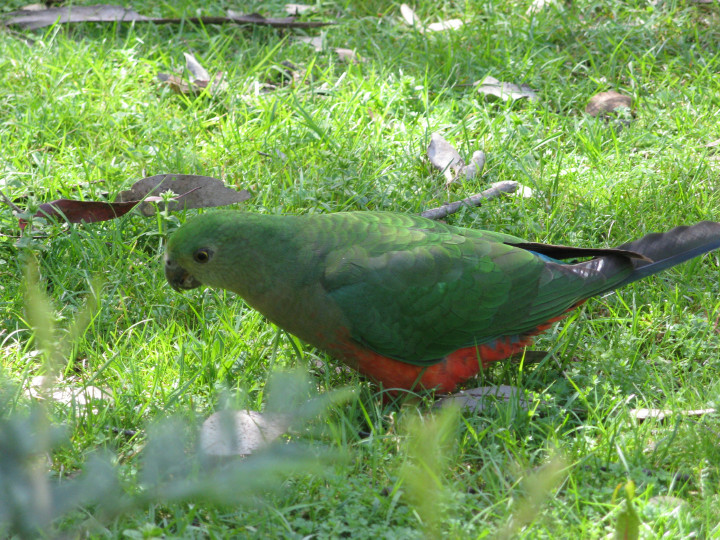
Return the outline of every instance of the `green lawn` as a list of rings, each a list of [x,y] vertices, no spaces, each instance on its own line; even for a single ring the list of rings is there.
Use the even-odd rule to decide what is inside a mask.
[[[492,403],[480,413],[434,412],[430,395],[412,404],[384,403],[371,383],[335,368],[330,358],[277,329],[231,294],[209,289],[177,294],[164,281],[161,257],[166,236],[195,211],[146,218],[137,213],[103,223],[68,225],[36,220],[23,237],[9,205],[0,206],[0,422],[0,536],[35,537],[43,516],[59,515],[41,534],[61,538],[221,538],[225,537],[480,538],[598,538],[633,532],[633,511],[638,513],[640,538],[720,538],[720,414],[690,415],[685,411],[720,407],[719,261],[715,253],[593,301],[539,338],[533,350],[552,351],[538,362],[503,362],[484,373],[472,386],[513,385],[542,398],[527,412],[518,401]],[[399,2],[314,2],[319,10],[305,19],[336,21],[323,29],[292,30],[224,25],[80,24],[0,33],[0,190],[28,214],[55,198],[109,200],[141,178],[161,173],[206,174],[253,193],[241,210],[260,214],[374,210],[414,213],[485,190],[492,181],[515,180],[533,190],[533,197],[504,196],[450,216],[449,223],[506,232],[537,241],[594,247],[613,246],[655,230],[720,217],[719,148],[703,146],[720,138],[720,7],[689,2],[558,2],[529,15],[527,2],[422,2],[412,6],[425,24],[458,17],[466,22],[460,29],[424,34],[402,22]],[[320,396],[297,414],[295,429],[279,444],[212,477],[193,456],[197,427],[210,413],[227,408],[298,410],[307,395]],[[431,134],[437,130],[467,158],[479,148],[488,154],[483,176],[450,186],[424,157]],[[221,15],[226,8],[284,17],[283,2],[127,1],[124,5],[153,16]],[[184,67],[184,52],[192,53],[212,75],[222,70],[227,87],[211,95],[177,95],[156,78]],[[36,375],[55,375],[57,388],[93,385],[113,397],[87,407],[27,397],[27,387]],[[487,75],[534,88],[538,101],[487,102],[471,84]],[[633,98],[632,113],[606,121],[583,114],[592,95],[613,89]],[[266,381],[280,368],[310,372],[309,379],[286,378],[266,393]],[[639,423],[631,412],[641,407],[673,411],[672,415]],[[322,52],[294,39],[303,35],[324,37]],[[295,65],[296,82],[283,85],[283,61]],[[341,388],[352,388],[352,398],[324,400],[323,396]],[[358,62],[339,59],[335,47],[355,49]],[[60,482],[52,503],[45,504],[43,487]],[[0,9],[7,11],[28,2],[11,0]],[[173,481],[187,479],[185,495]]]

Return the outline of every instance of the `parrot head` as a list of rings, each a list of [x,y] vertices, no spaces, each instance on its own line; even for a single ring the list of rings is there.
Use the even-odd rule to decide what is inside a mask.
[[[197,288],[202,285],[218,285],[218,277],[227,273],[228,258],[222,256],[223,252],[220,246],[223,244],[221,230],[224,224],[224,216],[220,213],[199,216],[185,224],[172,235],[168,242],[164,258],[164,270],[167,281],[175,290],[179,291]]]

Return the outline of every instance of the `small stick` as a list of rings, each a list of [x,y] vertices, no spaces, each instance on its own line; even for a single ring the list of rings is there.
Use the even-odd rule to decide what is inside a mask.
[[[11,209],[15,211],[15,212],[22,213],[22,210],[18,207],[6,196],[2,190],[0,190],[0,196],[3,200]]]
[[[442,219],[451,214],[457,212],[462,206],[475,207],[481,205],[483,201],[492,199],[497,197],[504,193],[514,193],[518,188],[519,183],[512,181],[504,181],[492,184],[490,188],[478,194],[473,195],[465,199],[445,204],[440,207],[430,209],[420,213],[420,216],[432,219]]]

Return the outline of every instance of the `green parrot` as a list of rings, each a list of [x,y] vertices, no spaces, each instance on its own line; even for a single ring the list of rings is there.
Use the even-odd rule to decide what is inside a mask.
[[[456,227],[416,216],[381,212],[354,212],[299,216],[254,214],[228,211],[200,215],[179,228],[169,240],[165,256],[165,273],[170,285],[178,291],[203,285],[231,290],[277,325],[330,354],[389,389],[434,389],[449,393],[489,363],[508,357],[530,344],[533,337],[589,298],[615,289],[720,247],[720,223],[708,222],[649,235],[614,249],[587,249],[527,242],[507,234]]]

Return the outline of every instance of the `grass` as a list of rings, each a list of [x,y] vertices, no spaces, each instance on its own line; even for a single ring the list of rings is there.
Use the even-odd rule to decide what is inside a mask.
[[[451,224],[500,230],[538,241],[594,246],[615,245],[652,231],[720,216],[716,155],[702,145],[718,139],[720,16],[716,4],[581,1],[549,7],[527,16],[527,3],[424,2],[414,6],[423,22],[459,17],[467,22],[459,30],[425,36],[400,22],[397,2],[318,2],[318,19],[335,19],[337,24],[318,31],[293,31],[225,26],[80,24],[17,34],[0,31],[0,189],[30,213],[40,203],[63,197],[97,200],[125,189],[141,177],[167,172],[211,175],[253,192],[245,212],[297,213],[379,209],[414,213],[483,190],[488,182],[514,179],[534,189],[534,198],[501,198],[450,217]],[[172,415],[192,425],[225,406],[262,409],[267,379],[276,368],[308,370],[319,394],[349,385],[358,399],[334,405],[291,438],[339,453],[320,470],[293,472],[260,498],[218,505],[206,500],[151,499],[105,519],[90,502],[63,514],[46,535],[76,537],[300,537],[409,538],[440,533],[447,537],[594,538],[614,535],[630,480],[643,538],[720,536],[719,415],[689,417],[681,411],[717,407],[720,396],[719,259],[715,253],[590,303],[538,339],[536,349],[554,352],[540,363],[501,363],[481,375],[477,385],[513,384],[544,398],[530,414],[513,401],[477,413],[429,414],[429,400],[416,405],[383,404],[368,381],[312,362],[331,359],[276,329],[231,294],[210,290],[177,295],[166,285],[160,264],[164,240],[188,215],[149,219],[134,214],[102,224],[68,226],[38,223],[37,236],[18,243],[18,223],[6,206],[0,213],[0,350],[5,381],[3,423],[25,416],[31,405],[22,388],[47,370],[23,292],[26,264],[35,257],[57,331],[48,348],[55,351],[99,278],[103,284],[88,327],[64,350],[57,366],[65,383],[75,387],[91,384],[109,392],[114,400],[84,411],[59,404],[46,406],[50,423],[65,426],[66,443],[48,455],[51,476],[70,483],[97,451],[110,452],[126,494],[143,493],[142,459],[148,425]],[[465,155],[482,148],[489,156],[484,176],[445,190],[443,178],[423,155],[433,131],[439,131]],[[223,71],[229,87],[216,95],[180,96],[157,83],[156,76],[184,65],[183,52],[192,52],[211,73]],[[590,118],[581,113],[592,95],[613,88],[634,98],[634,117],[627,125]],[[468,85],[488,75],[535,88],[538,102],[487,103]],[[176,2],[128,2],[140,13],[161,16],[220,14],[230,3]],[[259,93],[260,83],[277,80],[283,60],[305,70],[302,82]],[[642,407],[672,410],[670,418],[636,423],[629,411]],[[244,9],[281,17],[283,2],[251,2]],[[331,52],[334,46],[355,49],[363,61],[347,64]],[[319,53],[292,37],[323,34],[325,49]],[[425,463],[430,473],[419,484],[409,480]]]

